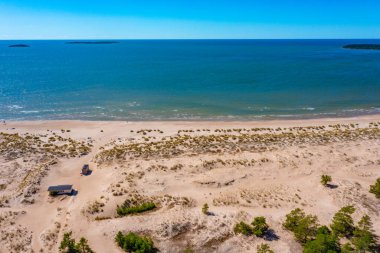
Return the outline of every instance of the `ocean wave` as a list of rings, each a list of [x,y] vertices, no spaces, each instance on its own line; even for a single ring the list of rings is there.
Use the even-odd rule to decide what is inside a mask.
[[[141,104],[135,101],[127,103],[127,106],[132,107],[136,107],[141,106]]]
[[[21,109],[24,107],[17,105],[11,105],[6,107],[11,110]]]
[[[227,113],[220,112],[216,112],[207,108],[181,108],[183,107],[161,109],[153,108],[148,109],[136,108],[134,109],[121,106],[109,106],[101,107],[103,110],[96,110],[99,106],[94,106],[76,107],[61,109],[49,109],[37,108],[19,110],[21,106],[17,105],[4,105],[3,108],[14,108],[7,110],[3,110],[3,114],[0,113],[0,118],[9,119],[17,119],[21,117],[27,119],[35,119],[39,118],[46,119],[77,119],[100,120],[129,120],[133,121],[146,120],[192,120],[196,121],[200,120],[221,121],[225,120],[228,121],[265,120],[286,119],[303,119],[335,117],[353,117],[363,115],[380,114],[380,108],[376,107],[339,108],[307,107],[289,107],[285,108],[267,107],[261,107],[263,111],[259,111],[259,107],[249,111],[245,110],[238,110]]]
[[[40,111],[36,110],[26,110],[24,111],[20,111],[20,113],[29,114],[40,113]]]
[[[306,107],[271,107],[266,106],[262,107],[247,107],[248,110],[263,112],[266,111],[301,111],[299,110],[305,111],[303,110],[309,111],[313,111],[317,108],[305,106]]]
[[[343,109],[342,112],[354,113],[369,112],[380,112],[380,108],[372,107],[370,108],[357,108],[347,109]]]

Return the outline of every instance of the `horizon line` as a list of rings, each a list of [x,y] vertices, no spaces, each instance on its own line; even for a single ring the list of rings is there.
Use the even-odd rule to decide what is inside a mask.
[[[36,38],[30,39],[32,38],[14,39],[1,39],[0,37],[0,41],[20,41],[27,40],[31,41],[52,40],[60,41],[73,40],[95,40],[99,41],[106,40],[380,40],[380,38],[98,38],[100,39],[94,38]]]

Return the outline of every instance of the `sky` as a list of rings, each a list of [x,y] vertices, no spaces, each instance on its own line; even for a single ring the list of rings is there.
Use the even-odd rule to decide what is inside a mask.
[[[0,39],[135,39],[284,39],[347,38],[380,38],[380,0],[226,0],[99,0],[0,0]]]

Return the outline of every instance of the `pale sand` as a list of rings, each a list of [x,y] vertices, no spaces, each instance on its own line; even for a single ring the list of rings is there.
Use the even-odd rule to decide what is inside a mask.
[[[45,121],[9,122],[5,125],[0,124],[0,132],[26,134],[48,134],[47,139],[54,132],[63,137],[69,137],[78,141],[90,141],[93,146],[90,154],[73,158],[56,158],[57,164],[47,165],[48,170],[40,175],[33,172],[27,181],[33,176],[41,178],[40,182],[31,181],[35,189],[29,194],[23,189],[19,190],[28,172],[46,158],[43,153],[36,162],[37,154],[27,153],[12,159],[0,153],[0,183],[6,186],[0,192],[0,197],[12,196],[0,209],[2,237],[0,241],[0,252],[35,252],[57,252],[64,231],[72,231],[75,238],[86,237],[91,247],[97,252],[122,252],[114,242],[114,235],[119,231],[132,231],[151,236],[160,252],[182,252],[188,244],[197,252],[256,252],[256,245],[267,242],[275,252],[301,252],[302,248],[294,239],[291,233],[283,229],[281,225],[286,214],[296,207],[302,208],[308,213],[317,215],[321,224],[329,224],[334,213],[344,205],[353,204],[357,209],[354,215],[356,221],[365,213],[372,218],[376,234],[380,235],[380,201],[368,192],[369,187],[380,175],[380,138],[347,140],[321,144],[311,141],[295,145],[274,145],[266,150],[245,150],[232,152],[222,149],[220,153],[192,152],[166,157],[145,157],[102,163],[94,158],[106,144],[113,143],[144,142],[143,137],[151,136],[150,141],[159,141],[162,137],[175,136],[179,130],[210,129],[210,132],[202,131],[187,134],[194,136],[215,134],[214,129],[258,128],[262,127],[283,128],[358,123],[360,127],[367,127],[370,122],[380,122],[380,115],[354,118],[241,122],[198,121],[190,122],[98,122],[76,121]],[[279,238],[270,242],[253,236],[249,237],[233,234],[233,225],[242,220],[248,222],[258,215],[267,217],[267,222]],[[161,208],[144,214],[116,218],[116,204],[121,204],[131,192],[137,192],[147,198],[152,198]],[[72,184],[78,192],[76,196],[61,196],[52,199],[46,191],[47,186],[57,184]],[[319,183],[321,174],[330,174],[337,188],[326,188]],[[96,201],[104,204],[103,211],[91,214],[86,211]],[[80,176],[80,168],[87,162],[94,171],[88,176]],[[203,203],[208,203],[213,214],[207,216],[201,213]],[[158,129],[164,132],[149,131],[144,135],[136,132],[141,129]],[[111,218],[97,221],[96,216]],[[170,197],[162,198],[165,194],[175,197],[169,201]],[[185,196],[191,203],[183,203]],[[61,129],[70,130],[61,134]],[[25,189],[31,189],[29,184]]]

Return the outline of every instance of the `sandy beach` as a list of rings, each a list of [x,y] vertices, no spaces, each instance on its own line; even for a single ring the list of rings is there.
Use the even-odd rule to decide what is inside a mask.
[[[74,238],[86,237],[94,252],[123,252],[113,241],[117,232],[134,232],[151,237],[159,252],[184,252],[184,248],[191,248],[196,252],[256,252],[257,244],[266,243],[275,251],[287,253],[302,252],[302,247],[282,225],[286,214],[298,206],[307,213],[317,215],[321,225],[328,225],[336,212],[345,205],[354,205],[356,210],[353,216],[356,223],[365,213],[371,217],[375,234],[380,235],[380,201],[368,189],[380,175],[380,115],[351,118],[314,119],[306,120],[242,121],[152,121],[142,122],[98,121],[9,121],[0,124],[0,252],[57,252],[64,232],[72,231]],[[236,223],[243,221],[250,223],[255,216],[264,216],[275,237],[268,239],[233,234],[233,228]],[[120,217],[115,211],[127,198],[142,202],[155,202],[156,208],[148,212]],[[71,184],[76,192],[72,195],[50,196],[47,190],[50,185]],[[331,187],[325,187],[319,182],[322,174],[332,175]],[[92,172],[88,175],[80,175],[83,164],[88,164]],[[202,214],[201,209],[206,202],[209,206],[209,215]]]

